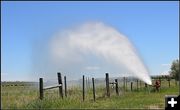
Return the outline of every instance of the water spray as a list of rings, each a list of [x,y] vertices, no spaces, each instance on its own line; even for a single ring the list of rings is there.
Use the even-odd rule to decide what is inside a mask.
[[[127,37],[123,35],[118,31],[112,27],[108,26],[103,23],[99,22],[88,22],[73,28],[62,31],[55,36],[53,38],[50,44],[51,61],[55,63],[53,65],[57,64],[60,70],[61,68],[61,71],[66,71],[66,72],[74,74],[75,73],[73,72],[78,70],[79,73],[87,73],[87,70],[85,70],[87,63],[99,66],[100,67],[96,70],[91,70],[93,71],[88,70],[89,73],[95,73],[94,75],[96,75],[96,73],[100,73],[103,75],[103,73],[107,72],[107,71],[113,74],[118,73],[116,76],[123,70],[124,73],[132,73],[133,76],[141,80],[150,85],[152,84],[151,79],[148,73],[150,73],[148,71],[139,57],[136,50]],[[107,67],[111,67],[114,69],[107,69]]]

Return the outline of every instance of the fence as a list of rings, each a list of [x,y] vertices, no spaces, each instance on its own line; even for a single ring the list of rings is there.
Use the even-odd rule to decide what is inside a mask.
[[[43,87],[43,78],[39,78],[39,89],[40,99],[42,100],[44,96],[44,91],[49,89],[58,88],[59,88],[59,94],[63,99],[63,85],[62,80],[61,73],[57,73],[58,79],[58,85],[51,86],[47,87]],[[66,76],[64,76],[65,91],[65,95],[67,98],[67,89]]]
[[[61,73],[57,73],[58,80],[58,84],[53,86],[45,87],[43,87],[43,78],[39,78],[39,89],[40,99],[42,100],[44,96],[44,91],[47,90],[55,88],[59,88],[59,95],[63,100],[63,86]],[[127,93],[128,89],[128,82],[130,83],[129,88],[130,88],[129,90],[132,91],[139,91],[142,87],[142,81],[141,81],[137,79],[132,81],[133,80],[129,81],[127,77],[123,77],[122,80],[123,80],[122,82],[123,84],[122,85],[125,93],[126,91]],[[114,81],[110,81],[109,74],[107,73],[105,73],[105,82],[106,96],[109,97],[110,97],[110,85],[114,86],[115,84],[115,91],[117,96],[119,96],[119,90],[118,79],[114,79]],[[83,75],[82,80],[82,100],[85,101],[85,83],[86,83],[86,87],[89,87],[90,85],[89,76],[88,78]],[[95,80],[96,79],[92,78],[92,86],[93,100],[96,101],[96,97],[95,84]],[[67,97],[67,87],[66,76],[64,76],[64,90],[65,94],[64,92],[65,97]],[[171,82],[170,84],[171,79],[170,77],[165,79],[168,81],[169,88],[171,86]],[[146,88],[150,87],[145,83],[144,84],[144,88],[149,91],[150,90]],[[158,80],[161,81],[163,80],[160,77]],[[175,84],[177,85],[177,83],[175,80]],[[133,85],[137,84],[136,85],[136,86]],[[157,81],[157,77],[156,79]],[[86,78],[86,81],[85,80]]]

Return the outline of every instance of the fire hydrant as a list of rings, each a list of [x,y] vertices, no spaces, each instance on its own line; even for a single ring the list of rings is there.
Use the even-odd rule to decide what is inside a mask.
[[[159,80],[156,80],[154,87],[157,89],[155,90],[159,92],[159,89],[161,85]]]

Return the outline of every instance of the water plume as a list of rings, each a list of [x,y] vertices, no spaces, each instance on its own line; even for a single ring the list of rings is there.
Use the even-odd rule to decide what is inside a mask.
[[[151,79],[148,74],[148,71],[139,57],[136,50],[128,39],[128,38],[123,35],[115,29],[112,27],[105,24],[101,22],[88,22],[75,27],[64,30],[60,32],[53,37],[50,42],[50,58],[54,65],[58,65],[58,69],[59,69],[70,74],[74,74],[79,72],[85,74],[83,73],[88,73],[92,75],[104,77],[104,73],[108,71],[111,75],[115,74],[117,77],[124,74],[131,75],[151,85],[152,84]]]

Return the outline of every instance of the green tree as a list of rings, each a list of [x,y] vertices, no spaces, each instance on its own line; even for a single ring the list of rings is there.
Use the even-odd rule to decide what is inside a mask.
[[[179,68],[179,59],[178,59],[176,60],[175,60],[172,62],[171,69],[170,73],[172,77],[173,77],[177,80],[179,80],[179,73],[180,75]]]

